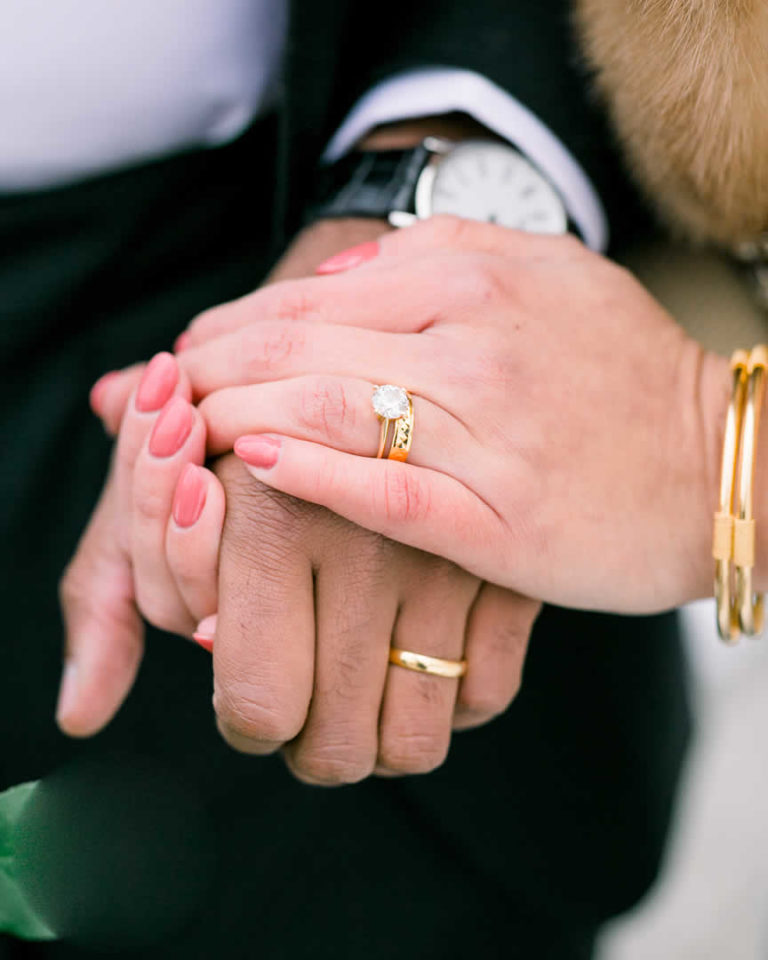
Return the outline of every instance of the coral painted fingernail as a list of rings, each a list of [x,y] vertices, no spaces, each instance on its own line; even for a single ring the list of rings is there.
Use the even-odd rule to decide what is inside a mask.
[[[172,510],[173,518],[178,526],[184,528],[191,527],[199,518],[206,502],[207,486],[203,470],[195,464],[187,464],[181,474],[175,492]]]
[[[165,406],[159,416],[152,433],[149,444],[149,452],[154,456],[160,458],[170,457],[178,451],[187,439],[191,431],[193,423],[193,411],[191,405],[183,398],[178,396],[171,399]]]
[[[336,274],[354,268],[371,259],[375,258],[379,252],[379,245],[377,241],[369,241],[352,247],[333,256],[317,266],[315,272],[320,275]]]
[[[245,436],[238,439],[234,445],[234,451],[238,457],[251,466],[263,469],[271,469],[279,458],[281,439],[262,435],[260,436]]]
[[[89,403],[92,411],[98,416],[102,416],[102,404],[104,396],[109,384],[115,380],[120,375],[120,371],[112,371],[103,375],[96,381],[91,389],[89,396]]]
[[[178,369],[175,359],[171,353],[163,352],[154,356],[145,371],[136,394],[136,409],[141,412],[152,412],[160,409],[169,399],[178,382]]]
[[[211,653],[213,648],[217,619],[217,615],[215,614],[205,618],[199,623],[193,636],[194,641],[204,649]]]
[[[183,331],[174,342],[173,349],[174,354],[179,354],[189,347],[191,338],[189,332]]]

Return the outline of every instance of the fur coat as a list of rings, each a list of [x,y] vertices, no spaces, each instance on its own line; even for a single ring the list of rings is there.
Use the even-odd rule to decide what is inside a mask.
[[[667,224],[677,233],[695,240],[729,245],[755,239],[768,230],[768,0],[575,0],[577,27],[584,50],[634,174]]]

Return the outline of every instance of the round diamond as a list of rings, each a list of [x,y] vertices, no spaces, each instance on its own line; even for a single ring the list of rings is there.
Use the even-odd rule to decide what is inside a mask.
[[[386,419],[396,419],[406,416],[409,411],[408,395],[404,389],[394,385],[389,384],[376,387],[374,391],[372,400],[374,410],[377,415]]]

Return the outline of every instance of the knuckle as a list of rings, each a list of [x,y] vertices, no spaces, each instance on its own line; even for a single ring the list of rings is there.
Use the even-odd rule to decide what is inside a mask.
[[[274,743],[283,743],[293,739],[299,734],[305,719],[284,705],[266,695],[256,696],[253,690],[241,691],[236,689],[225,692],[217,690],[214,699],[214,710],[226,732],[233,737],[232,745],[236,746],[238,740],[263,741]]]
[[[467,694],[459,696],[457,703],[457,712],[463,716],[476,718],[477,724],[484,723],[505,712],[517,695],[520,689],[521,677],[519,673],[508,679],[505,692],[497,691],[470,690]]]
[[[197,314],[192,320],[187,328],[187,332],[191,335],[204,337],[209,331],[217,329],[220,323],[222,314],[223,307],[220,305],[207,309]]]
[[[466,282],[474,306],[483,305],[487,306],[494,303],[507,302],[507,294],[508,286],[502,272],[497,269],[495,263],[489,256],[473,256],[466,265]]]
[[[431,772],[441,766],[447,757],[449,742],[448,737],[440,733],[424,731],[415,732],[411,729],[396,729],[384,733],[380,747],[378,763],[386,768],[404,773],[418,774]]]
[[[233,454],[222,458],[215,464],[214,469],[224,488],[227,502],[225,525],[226,536],[223,545],[232,541],[235,551],[245,552],[246,557],[251,558],[256,550],[260,554],[264,548],[280,549],[281,545],[288,549],[294,549],[297,542],[297,527],[302,526],[321,512],[321,508],[295,499],[254,480],[243,468],[241,463]]]
[[[169,512],[169,505],[167,496],[159,488],[152,485],[143,483],[134,485],[133,505],[136,517],[139,521],[150,522],[165,520]]]
[[[579,239],[573,233],[567,233],[553,238],[553,243],[556,244],[560,252],[569,258],[578,257],[589,252],[589,248]]]
[[[446,214],[438,214],[425,221],[423,227],[424,232],[436,246],[449,246],[460,242],[468,235],[469,221],[454,215]]]
[[[64,609],[88,603],[88,592],[85,587],[84,579],[79,572],[74,560],[64,571],[59,581],[58,592],[60,602]]]
[[[349,432],[354,429],[354,407],[348,401],[346,391],[342,383],[331,378],[312,379],[300,392],[297,415],[300,424],[312,432],[321,434],[333,443],[348,438]]]
[[[383,512],[388,521],[397,524],[414,523],[424,520],[430,512],[430,501],[428,488],[421,480],[416,472],[395,465],[383,474],[382,488]]]
[[[301,327],[287,323],[266,322],[248,327],[244,332],[242,345],[245,353],[248,370],[255,378],[267,371],[274,371],[283,366],[291,359],[300,353],[305,343],[305,337]]]
[[[318,301],[303,290],[286,290],[279,286],[274,289],[276,300],[274,306],[274,315],[277,320],[286,324],[294,324],[302,322],[316,322],[320,313]]]
[[[294,752],[291,767],[296,776],[303,781],[317,784],[338,785],[358,783],[371,775],[375,766],[375,750],[354,750],[347,744],[328,744]]]
[[[139,610],[146,621],[159,630],[171,633],[184,634],[191,623],[191,618],[189,623],[181,623],[174,609],[160,598],[152,594],[147,594],[142,588],[137,588],[136,604]]]

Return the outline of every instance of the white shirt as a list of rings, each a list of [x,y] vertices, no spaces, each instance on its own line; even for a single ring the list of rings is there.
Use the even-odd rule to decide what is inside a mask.
[[[58,0],[0,0],[0,190],[8,192],[52,187],[189,148],[223,144],[235,138],[274,103],[284,57],[288,23],[287,0]],[[360,137],[379,123],[461,109],[527,153],[558,188],[572,217],[590,246],[603,250],[607,240],[606,218],[590,181],[562,143],[518,101],[477,73],[440,67],[410,72],[385,81],[361,99],[332,140],[325,157],[331,161],[350,149]]]

